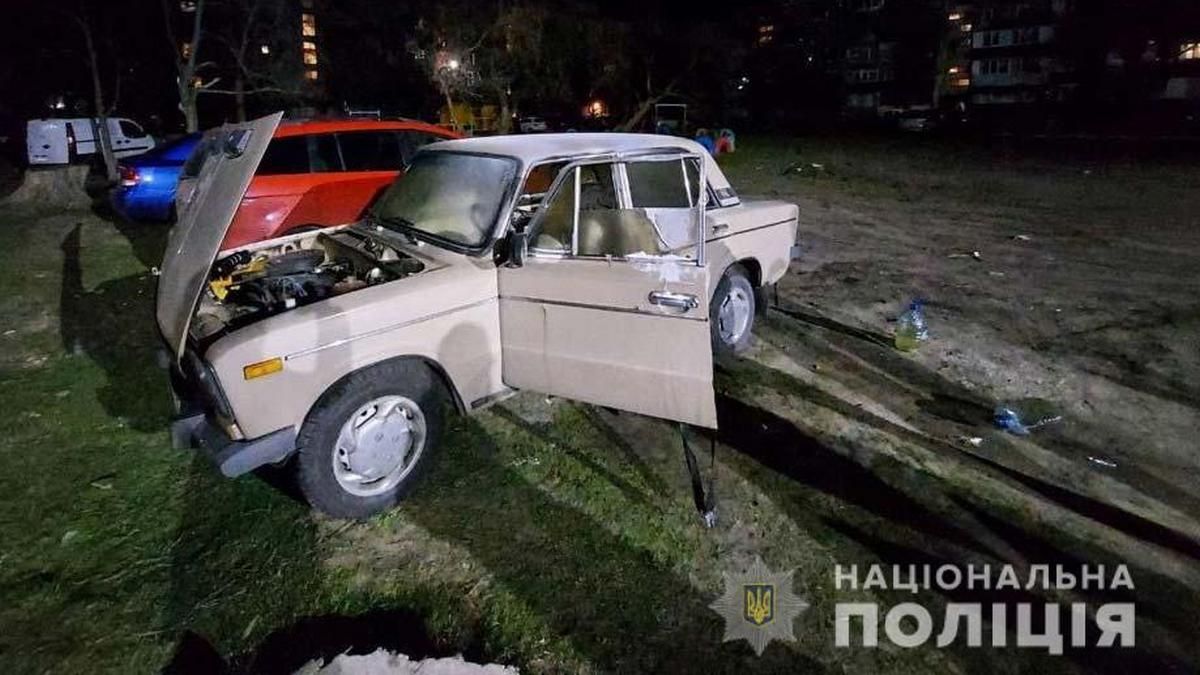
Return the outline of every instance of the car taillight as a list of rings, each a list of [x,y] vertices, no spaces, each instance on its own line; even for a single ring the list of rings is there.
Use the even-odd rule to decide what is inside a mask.
[[[132,187],[137,185],[139,181],[139,175],[136,168],[125,166],[119,166],[119,173],[122,187]]]

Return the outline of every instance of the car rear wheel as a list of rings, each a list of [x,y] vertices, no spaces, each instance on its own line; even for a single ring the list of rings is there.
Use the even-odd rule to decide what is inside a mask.
[[[739,265],[734,265],[728,269],[718,284],[710,305],[710,325],[713,353],[715,357],[725,356],[743,353],[750,347],[752,330],[756,312],[756,301],[754,289],[744,269]]]
[[[339,518],[365,518],[393,507],[412,489],[429,465],[440,436],[443,412],[443,398],[440,384],[430,369],[417,361],[396,361],[380,364],[351,374],[336,384],[323,396],[305,422],[298,437],[298,484],[311,505],[323,512]]]

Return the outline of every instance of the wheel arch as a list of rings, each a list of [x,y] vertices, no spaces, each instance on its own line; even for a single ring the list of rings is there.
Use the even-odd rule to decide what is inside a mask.
[[[747,257],[731,262],[722,273],[723,276],[730,268],[737,266],[741,266],[745,271],[753,288],[759,288],[762,284],[762,267],[760,262],[754,257]]]
[[[410,362],[419,363],[429,369],[434,375],[437,382],[441,385],[457,412],[462,413],[466,412],[466,407],[453,381],[443,366],[435,360],[427,356],[416,354],[410,354],[391,357],[368,363],[346,373],[331,383],[313,400],[305,414],[304,421],[308,420],[330,391],[342,384],[350,377],[365,370],[397,362]]]

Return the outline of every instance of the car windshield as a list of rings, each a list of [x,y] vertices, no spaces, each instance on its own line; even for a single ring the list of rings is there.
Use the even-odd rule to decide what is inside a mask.
[[[503,201],[517,171],[517,161],[507,158],[449,152],[420,152],[405,174],[390,186],[371,210],[371,216],[382,225],[395,229],[428,235],[435,239],[470,248],[477,248],[484,245],[503,205]]]

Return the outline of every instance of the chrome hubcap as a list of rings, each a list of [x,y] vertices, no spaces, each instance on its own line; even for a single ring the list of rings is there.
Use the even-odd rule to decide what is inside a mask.
[[[733,345],[740,341],[749,327],[752,310],[751,298],[742,287],[732,286],[720,305],[718,312],[718,329],[721,340],[726,344]]]
[[[426,435],[426,422],[420,407],[413,401],[400,395],[390,395],[373,399],[356,410],[343,425],[337,439],[332,457],[335,478],[343,489],[356,496],[367,497],[381,494],[393,488],[409,474],[423,451]]]

